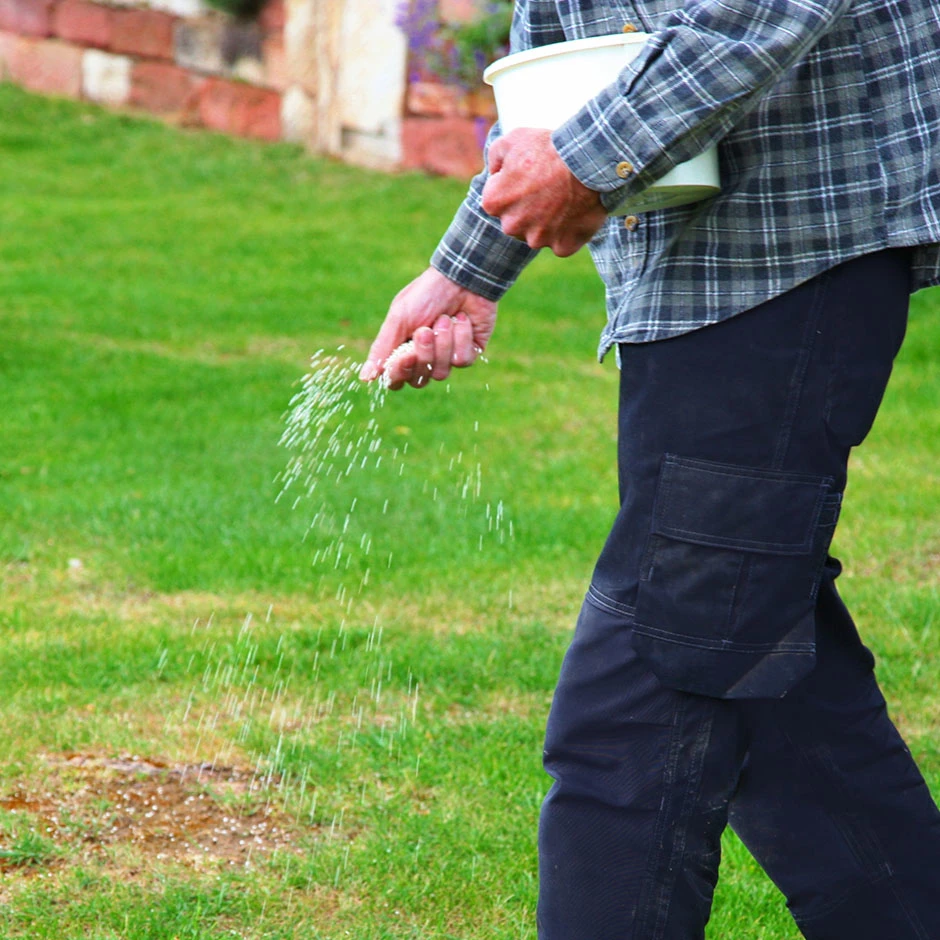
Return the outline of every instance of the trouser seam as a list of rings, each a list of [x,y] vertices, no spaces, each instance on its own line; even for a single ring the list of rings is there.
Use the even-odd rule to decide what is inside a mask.
[[[802,345],[791,379],[789,392],[771,466],[775,469],[782,469],[789,449],[790,441],[805,383],[806,377],[816,344],[815,340],[819,333],[819,323],[825,306],[824,300],[829,284],[829,272],[824,272],[819,278],[813,293],[813,307],[811,315],[808,319]]]
[[[916,940],[932,940],[917,917],[908,908],[896,889],[894,877],[890,872],[883,872],[880,876],[869,878],[864,886],[854,888],[839,895],[838,899],[810,915],[794,916],[794,920],[806,936],[813,940],[813,927],[815,923],[829,916],[851,900],[856,895],[874,885],[886,883],[914,934]]]
[[[679,812],[674,816],[670,813],[671,800],[663,799],[650,854],[649,869],[637,907],[637,920],[639,928],[634,935],[652,940],[663,940],[668,923],[675,883],[681,871],[687,843],[687,827],[692,808],[696,805],[700,793],[704,762],[711,738],[714,719],[710,709],[708,715],[700,724],[695,746],[691,748],[688,757],[688,785],[681,790]],[[677,706],[674,730],[664,781],[664,793],[675,792],[682,754],[686,715],[692,698],[684,697]]]
[[[864,880],[866,885],[874,885],[887,882],[901,910],[918,940],[932,940],[894,887],[894,873],[876,833],[864,830],[864,838],[871,844],[866,847],[852,831],[851,827],[834,814],[834,823],[865,874]],[[814,781],[821,775],[828,776],[833,784],[841,789],[835,774],[830,772],[830,765],[820,757],[815,757],[797,743],[789,732],[784,731],[784,736]],[[844,904],[861,889],[855,888],[845,892],[836,900],[829,903],[813,914],[800,919],[808,923],[830,914]],[[878,866],[875,873],[870,872],[871,866]],[[869,852],[873,857],[865,858]]]

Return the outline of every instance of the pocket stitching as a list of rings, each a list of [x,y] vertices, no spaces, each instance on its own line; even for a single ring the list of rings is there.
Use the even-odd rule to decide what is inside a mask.
[[[767,655],[814,652],[816,647],[814,642],[777,641],[766,643],[750,643],[720,638],[713,640],[703,637],[681,633],[671,630],[664,630],[636,620],[634,627],[635,633],[678,646],[695,648],[704,650],[746,654],[763,653]]]
[[[810,666],[815,654],[811,610],[824,556],[815,557],[832,536],[839,496],[831,492],[833,477],[727,465],[664,454],[637,596],[634,625],[638,647],[662,682],[697,693],[734,697],[783,694]],[[776,611],[755,634],[748,622],[753,620],[770,556],[776,556],[783,565],[788,589],[783,610]],[[724,554],[715,571],[714,592],[706,582],[680,582],[667,573],[686,556],[684,552]],[[694,591],[708,589],[710,613],[689,607],[696,595],[682,597],[689,584]],[[758,684],[739,690],[738,685],[767,661]],[[771,538],[775,535],[790,541],[757,541],[753,536]],[[698,673],[707,666],[709,680]],[[785,629],[772,628],[777,619]]]
[[[730,465],[679,457],[673,454],[665,454],[660,477],[663,494],[655,499],[651,533],[698,545],[767,554],[793,556],[811,553],[824,502],[834,479],[827,476],[816,476],[755,468],[734,468]],[[666,521],[672,502],[671,496],[674,474],[668,472],[669,468],[680,470],[684,468],[731,479],[811,486],[816,490],[815,502],[807,528],[801,543],[780,542],[720,536],[671,525]]]
[[[635,608],[629,606],[621,603],[609,597],[598,589],[592,582],[589,586],[586,599],[595,606],[612,613],[624,615],[632,620],[635,619]]]

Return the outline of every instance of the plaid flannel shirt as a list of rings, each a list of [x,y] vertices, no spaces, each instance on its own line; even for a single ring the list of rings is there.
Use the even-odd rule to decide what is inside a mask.
[[[617,0],[516,0],[511,50],[636,28],[653,34],[641,53],[610,85],[553,133],[553,144],[574,175],[612,208],[717,141],[722,193],[702,203],[645,213],[625,227],[623,218],[611,217],[589,246],[606,288],[608,319],[598,350],[601,357],[613,343],[653,341],[677,335],[743,312],[852,257],[893,246],[915,246],[912,290],[940,282],[940,2],[934,0]],[[485,172],[477,176],[431,262],[454,281],[488,298],[499,299],[535,253],[502,233],[498,221],[481,210]],[[635,169],[625,182],[616,172],[622,161]]]

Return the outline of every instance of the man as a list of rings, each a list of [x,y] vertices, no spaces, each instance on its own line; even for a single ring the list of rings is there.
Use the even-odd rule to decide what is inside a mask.
[[[785,895],[802,934],[810,940],[938,940],[940,936],[940,812],[885,710],[867,651],[834,587],[840,566],[827,554],[844,488],[849,450],[866,437],[904,332],[909,291],[940,282],[940,4],[926,0],[516,0],[512,50],[626,29],[652,33],[643,53],[614,82],[553,133],[526,129],[490,136],[486,172],[476,179],[426,271],[394,299],[361,377],[374,380],[394,347],[412,336],[415,350],[390,366],[389,383],[419,387],[473,361],[491,335],[498,300],[539,247],[567,256],[588,242],[607,289],[608,317],[599,352],[616,345],[621,366],[619,457],[621,508],[595,571],[562,672],[548,723],[544,765],[554,780],[540,820],[539,936],[546,940],[689,940],[702,937],[717,874],[720,833],[729,822]],[[671,169],[718,141],[723,192],[706,202],[623,220],[609,213]]]

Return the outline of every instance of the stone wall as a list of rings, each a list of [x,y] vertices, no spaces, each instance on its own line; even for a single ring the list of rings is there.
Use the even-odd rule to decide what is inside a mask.
[[[0,0],[0,77],[37,92],[89,100],[104,105],[140,109],[181,123],[243,136],[301,142],[314,152],[330,154],[359,164],[390,169],[403,166],[458,176],[471,176],[481,165],[481,143],[494,115],[490,96],[466,93],[431,81],[407,82],[406,39],[393,23],[399,0],[268,0],[256,22],[240,21],[193,0]],[[441,0],[442,15],[454,21],[474,16],[481,0]]]
[[[405,86],[406,39],[394,24],[397,0],[286,0],[287,16],[284,35],[291,83],[285,97],[285,109],[298,131],[291,139],[303,140],[314,151],[328,153],[363,165],[392,169],[399,165],[401,154],[401,120]]]
[[[439,174],[460,177],[470,177],[481,170],[483,144],[496,115],[492,95],[486,90],[468,93],[459,88],[431,81],[414,81],[409,83],[402,129],[402,165]]]
[[[84,99],[111,106],[128,106],[179,119],[184,123],[240,135],[276,140],[287,135],[282,116],[282,97],[289,84],[283,47],[284,7],[282,0],[271,0],[256,23],[244,23],[204,7],[198,0],[151,0],[146,6],[140,3],[106,4],[85,0],[0,0],[0,70],[4,77],[32,91]]]
[[[402,165],[409,168],[421,169],[438,174],[468,178],[482,168],[482,148],[487,133],[496,117],[495,103],[488,87],[482,87],[471,92],[424,75],[409,62],[408,71],[409,75],[402,128]],[[441,19],[450,23],[468,22],[478,16],[485,6],[485,0],[438,0]]]

